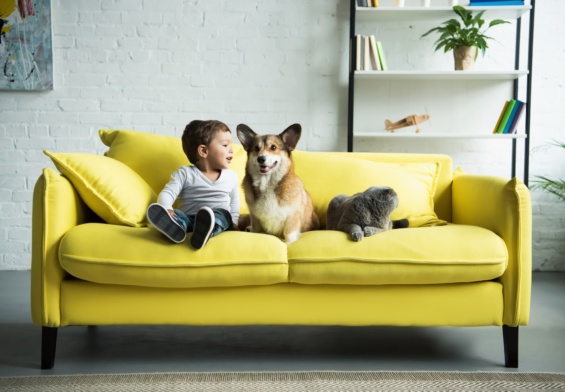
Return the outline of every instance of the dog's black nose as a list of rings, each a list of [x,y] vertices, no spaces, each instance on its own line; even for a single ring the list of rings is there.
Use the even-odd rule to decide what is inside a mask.
[[[260,164],[264,164],[266,161],[266,157],[264,156],[259,156],[257,159],[258,163]]]

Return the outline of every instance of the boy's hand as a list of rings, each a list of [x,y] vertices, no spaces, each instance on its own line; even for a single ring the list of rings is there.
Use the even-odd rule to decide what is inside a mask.
[[[175,210],[169,209],[167,210],[169,214],[173,217],[175,217],[178,215],[173,211]]]

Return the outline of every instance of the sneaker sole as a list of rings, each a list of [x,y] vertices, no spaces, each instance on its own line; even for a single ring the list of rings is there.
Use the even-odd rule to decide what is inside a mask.
[[[191,247],[197,250],[202,248],[208,241],[212,232],[214,225],[215,218],[212,210],[206,207],[202,207],[197,213],[195,217],[194,230],[190,242]]]
[[[147,217],[150,223],[158,230],[174,242],[181,243],[186,239],[186,232],[169,214],[167,210],[162,206],[158,204],[153,204],[148,207],[147,213]]]

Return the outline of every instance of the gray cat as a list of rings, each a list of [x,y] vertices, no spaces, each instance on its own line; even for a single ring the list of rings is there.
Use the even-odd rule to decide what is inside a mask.
[[[398,205],[398,197],[396,193],[392,188],[384,186],[373,186],[362,192],[349,196],[342,194],[334,197],[331,201],[327,211],[326,228],[329,230],[337,230],[345,232],[349,234],[352,240],[357,241],[361,241],[365,236],[369,236],[392,229],[408,227],[409,223],[408,219],[403,219],[392,221],[389,217]]]

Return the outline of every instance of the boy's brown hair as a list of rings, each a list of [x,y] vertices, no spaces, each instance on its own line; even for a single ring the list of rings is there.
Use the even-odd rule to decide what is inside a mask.
[[[199,159],[197,150],[199,145],[204,145],[208,146],[216,134],[221,131],[231,133],[231,131],[227,125],[220,121],[214,120],[193,120],[186,126],[181,139],[184,153],[192,164],[196,164]]]

